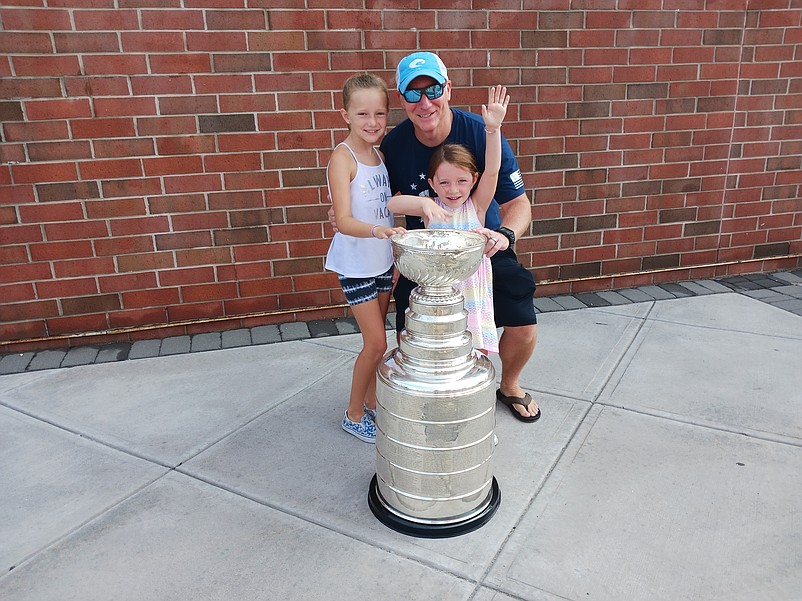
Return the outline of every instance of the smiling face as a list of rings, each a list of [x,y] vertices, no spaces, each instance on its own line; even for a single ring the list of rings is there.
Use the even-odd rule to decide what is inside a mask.
[[[433,100],[422,94],[420,101],[412,103],[406,101],[403,95],[399,94],[401,104],[414,127],[421,140],[426,143],[428,139],[433,138],[436,143],[440,143],[447,137],[451,127],[451,114],[449,106],[451,91],[451,84],[448,80],[444,85],[443,95]],[[408,86],[407,90],[417,89],[422,90],[438,82],[433,78],[426,76],[421,76],[414,79]]]
[[[466,202],[478,178],[478,173],[472,173],[464,167],[443,161],[437,168],[433,178],[429,178],[429,184],[436,193],[440,200],[450,208],[456,209]]]
[[[356,136],[372,146],[379,143],[384,135],[387,126],[388,108],[386,92],[377,88],[355,89],[348,98],[348,107],[341,110],[342,116],[349,125],[352,135]]]

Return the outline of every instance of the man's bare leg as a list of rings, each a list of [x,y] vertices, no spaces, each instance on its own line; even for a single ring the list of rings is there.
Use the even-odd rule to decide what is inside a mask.
[[[537,324],[524,326],[504,327],[502,335],[499,341],[499,355],[502,365],[500,388],[502,395],[522,398],[526,395],[519,382],[520,375],[533,353],[537,342]],[[512,405],[524,418],[536,415],[538,411],[538,405],[534,401],[525,409],[520,405]]]

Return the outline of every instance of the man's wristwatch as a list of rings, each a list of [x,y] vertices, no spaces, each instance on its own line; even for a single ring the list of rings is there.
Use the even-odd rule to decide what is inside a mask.
[[[505,236],[509,241],[509,247],[511,248],[514,246],[516,238],[515,233],[511,229],[502,226],[495,231]]]

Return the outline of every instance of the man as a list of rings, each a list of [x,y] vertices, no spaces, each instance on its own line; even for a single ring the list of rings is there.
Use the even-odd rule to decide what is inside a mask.
[[[530,204],[516,160],[506,139],[502,138],[502,163],[495,198],[486,214],[485,226],[505,237],[509,244],[497,244],[499,237],[489,238],[486,253],[492,261],[495,315],[496,325],[503,328],[498,350],[503,369],[497,399],[511,408],[513,415],[525,422],[535,422],[541,415],[539,407],[520,386],[519,379],[524,367],[532,355],[537,341],[537,322],[533,304],[535,283],[531,275],[517,260],[513,247],[516,237],[527,231],[531,219]],[[426,177],[430,158],[438,146],[447,141],[465,145],[471,150],[478,163],[481,172],[484,168],[486,134],[482,119],[477,115],[449,107],[452,88],[445,65],[437,55],[427,52],[416,52],[402,59],[397,67],[396,82],[401,104],[408,118],[397,126],[384,138],[381,147],[389,173],[392,193],[432,196]],[[402,276],[394,291],[398,331],[402,331],[410,292],[416,285]],[[419,217],[407,217],[406,229],[421,229],[423,225]]]

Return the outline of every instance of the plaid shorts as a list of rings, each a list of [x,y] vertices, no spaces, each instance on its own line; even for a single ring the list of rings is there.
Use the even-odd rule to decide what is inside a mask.
[[[389,270],[383,274],[374,277],[360,278],[351,278],[339,275],[337,275],[349,305],[355,305],[372,300],[377,299],[379,293],[389,293],[392,289],[393,269],[392,265]]]

